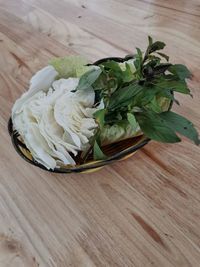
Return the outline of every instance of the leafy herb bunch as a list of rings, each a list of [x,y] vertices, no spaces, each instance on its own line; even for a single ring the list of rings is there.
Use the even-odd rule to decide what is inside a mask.
[[[101,134],[105,127],[109,125],[114,125],[124,121],[129,123],[134,130],[139,127],[146,136],[153,140],[168,143],[180,142],[181,140],[177,133],[178,133],[192,140],[198,146],[200,141],[196,130],[191,122],[185,118],[169,110],[174,102],[179,105],[179,103],[174,97],[174,92],[177,92],[191,95],[186,80],[192,76],[187,67],[181,64],[173,64],[169,63],[169,57],[159,51],[165,47],[164,43],[159,41],[153,42],[152,38],[148,36],[149,44],[144,54],[138,47],[137,52],[134,56],[128,56],[123,60],[133,59],[133,68],[127,63],[123,63],[123,68],[114,60],[110,60],[100,61],[99,68],[95,68],[90,71],[85,73],[80,79],[77,90],[83,90],[92,87],[95,92],[96,105],[103,101],[104,105],[103,109],[97,111],[94,116],[99,126],[94,137],[91,141],[91,147],[85,157],[94,149],[94,159],[102,159],[106,157],[101,150]],[[167,63],[163,63],[163,58]]]

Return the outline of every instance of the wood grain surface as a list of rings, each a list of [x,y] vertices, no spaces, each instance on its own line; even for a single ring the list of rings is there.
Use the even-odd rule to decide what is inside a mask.
[[[0,208],[0,267],[133,267],[162,267],[200,267],[200,149],[184,138],[181,144],[168,145],[152,142],[129,159],[106,167],[100,171],[92,174],[57,175],[43,171],[26,163],[14,151],[7,130],[7,123],[13,103],[27,88],[29,79],[35,71],[46,65],[51,57],[78,53],[87,56],[91,61],[108,56],[123,56],[134,51],[135,46],[145,48],[148,34],[167,43],[166,53],[170,54],[172,61],[188,65],[194,75],[190,84],[194,98],[177,95],[177,99],[181,102],[181,107],[175,106],[175,110],[192,120],[200,131],[200,0],[192,0],[58,0],[0,0]]]

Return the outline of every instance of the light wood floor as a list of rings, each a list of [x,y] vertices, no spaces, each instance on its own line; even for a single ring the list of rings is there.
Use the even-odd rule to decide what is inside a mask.
[[[187,64],[194,76],[190,84],[194,98],[177,96],[182,105],[173,108],[193,121],[200,131],[200,0],[195,0],[70,0],[0,0],[0,267],[135,267],[200,267],[200,149],[185,139],[181,144],[167,145],[152,142],[130,159],[105,168],[95,174],[58,175],[47,173],[24,162],[15,152],[7,132],[7,123],[13,103],[27,87],[29,78],[39,68],[45,66],[51,57],[79,53],[85,55],[92,61],[105,56],[123,56],[134,51],[135,46],[145,48],[148,34],[167,43],[166,53],[170,54],[172,61]]]

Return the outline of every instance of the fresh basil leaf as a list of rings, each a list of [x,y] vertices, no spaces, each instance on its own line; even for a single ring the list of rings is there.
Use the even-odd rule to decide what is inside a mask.
[[[185,65],[179,64],[175,64],[173,65],[168,69],[169,71],[170,72],[179,78],[179,79],[184,80],[187,78],[191,78],[192,74],[191,73]]]
[[[105,115],[106,111],[105,109],[101,109],[101,110],[96,111],[93,115],[96,120],[98,124],[100,129],[102,129],[105,123]]]
[[[158,80],[156,83],[156,87],[159,87],[164,89],[168,89],[185,94],[190,94],[190,91],[188,87],[186,82],[182,80],[178,80],[162,78],[163,79]]]
[[[107,82],[107,87],[109,91],[109,93],[113,93],[118,87],[118,79],[113,77],[114,78],[110,78]]]
[[[149,53],[152,53],[156,51],[161,50],[165,47],[165,43],[163,42],[157,41],[153,43],[150,48]]]
[[[172,129],[177,132],[193,141],[196,145],[200,145],[200,141],[197,130],[195,129],[193,123],[188,120],[182,116],[175,113],[171,111],[167,111],[160,114],[160,117],[165,120],[165,123]]]
[[[161,58],[157,57],[154,55],[149,55],[148,58],[148,63],[145,64],[145,66],[149,65],[150,66],[153,68],[159,65],[160,63],[161,65],[160,61],[161,63]]]
[[[131,102],[131,98],[132,98],[139,92],[143,89],[143,87],[136,83],[134,84],[132,84],[126,87],[121,88],[114,92],[110,100],[109,107],[109,109],[113,109],[122,106],[124,103],[129,104],[126,102]]]
[[[136,48],[138,57],[141,59],[142,59],[143,55],[143,54],[140,48]]]
[[[138,69],[141,65],[141,63],[137,56],[136,55],[136,60],[134,61],[134,65],[136,69],[137,73],[138,71]]]
[[[146,65],[143,69],[142,73],[143,71],[143,76],[147,79],[152,78],[154,74],[153,69],[150,65]]]
[[[155,96],[161,91],[162,91],[162,88],[158,87],[155,86],[150,84],[149,86],[142,86],[142,90],[135,96],[133,100],[133,104],[140,107],[144,107],[145,106],[152,101]]]
[[[162,111],[162,110],[161,106],[160,106],[158,101],[156,97],[154,96],[150,103],[147,105],[147,108],[157,113],[163,112]]]
[[[118,63],[112,60],[108,61],[105,61],[107,62],[103,63],[105,69],[107,73],[107,81],[111,80],[115,80],[115,87],[117,87],[121,85],[122,83],[123,85],[123,79],[124,77],[123,72]],[[111,90],[114,91],[116,90]],[[109,87],[108,89],[110,89]]]
[[[156,90],[157,88],[154,89],[154,88],[146,90],[144,89],[143,95],[140,100],[140,102],[138,102],[138,105],[140,105],[140,107],[146,106],[147,104],[151,102],[157,93],[158,90]]]
[[[136,122],[135,116],[131,113],[127,113],[127,118],[134,131],[137,129],[138,125],[137,120]]]
[[[118,112],[108,112],[105,116],[105,124],[114,124],[119,121],[118,117],[119,115],[117,114],[121,112],[120,111]]]
[[[168,98],[164,97],[161,97],[157,95],[156,98],[156,100],[161,109],[161,113],[162,112],[166,111],[171,110],[173,102]]]
[[[124,83],[132,81],[134,79],[134,75],[131,70],[130,65],[127,63],[125,64],[126,68],[124,72],[123,70],[122,76],[123,74],[122,78],[123,76],[123,81]]]
[[[154,67],[153,71],[154,75],[163,74],[164,73],[170,68],[171,64],[169,63],[162,63]]]
[[[102,90],[104,90],[107,85],[107,74],[102,72],[100,75],[101,75],[93,84],[92,86],[95,91]]]
[[[110,61],[107,61],[104,63],[103,64],[104,67],[109,69],[113,71],[115,75],[117,75],[121,77],[122,77],[122,71],[119,65],[116,61],[112,60],[108,60]]]
[[[158,95],[158,96],[167,98],[173,101],[178,105],[180,105],[179,101],[176,99],[175,98],[173,93],[172,90],[168,89],[163,89],[165,90],[160,91]]]
[[[106,159],[107,157],[102,151],[100,147],[97,142],[98,141],[95,141],[93,149],[93,156],[94,160],[99,160]]]
[[[167,60],[165,61],[169,61],[169,56],[166,55],[166,54],[159,52],[156,53]]]
[[[151,36],[148,36],[149,46],[152,46],[153,42],[153,40]]]
[[[167,124],[166,126],[165,120],[160,117],[157,113],[150,111],[145,111],[141,113],[135,113],[136,119],[138,122],[140,127],[145,135],[151,139],[154,140],[161,142],[168,143],[173,143],[180,142],[181,140],[176,134],[174,130],[172,130]]]
[[[90,88],[93,84],[99,77],[102,72],[103,71],[99,68],[100,69],[93,69],[89,71],[82,75],[79,81],[79,83],[77,87],[77,90],[84,90]]]
[[[140,79],[142,76],[142,69],[143,59],[143,55],[142,51],[138,48],[136,48],[137,52],[137,54],[135,56],[134,65],[136,69],[136,72],[135,73],[137,78]]]

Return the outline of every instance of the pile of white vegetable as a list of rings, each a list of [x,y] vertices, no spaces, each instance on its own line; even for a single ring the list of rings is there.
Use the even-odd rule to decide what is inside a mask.
[[[12,116],[13,128],[19,133],[27,147],[30,151],[35,160],[43,165],[48,169],[53,169],[65,165],[76,165],[74,158],[79,151],[84,151],[88,148],[90,139],[94,134],[95,130],[98,126],[93,117],[94,112],[105,107],[102,101],[98,106],[94,107],[95,97],[95,92],[91,87],[86,90],[79,91],[75,91],[82,73],[83,74],[91,68],[85,65],[86,62],[81,58],[77,57],[69,57],[62,59],[56,59],[49,65],[37,72],[31,79],[29,89],[15,103],[12,110]],[[111,131],[111,135],[115,136],[118,131],[120,136],[124,134],[123,129],[113,127],[110,129],[106,129],[107,132]],[[93,69],[99,67],[92,66]],[[105,143],[107,137],[105,136]],[[123,64],[120,66],[123,68]]]
[[[53,169],[60,164],[76,164],[72,156],[69,153],[71,152],[75,157],[79,151],[84,150],[88,144],[90,136],[91,138],[97,125],[92,117],[93,112],[97,110],[93,108],[94,100],[94,91],[90,90],[71,92],[77,88],[79,80],[78,78],[72,78],[55,80],[58,74],[55,70],[53,66],[48,66],[41,70],[31,79],[29,90],[18,99],[15,104],[12,111],[12,119],[14,127],[19,133],[23,139],[27,147],[31,152],[35,159],[49,169]]]

